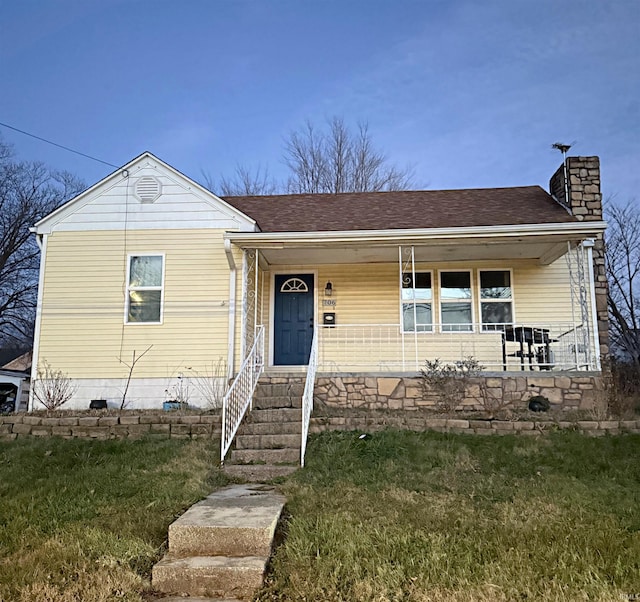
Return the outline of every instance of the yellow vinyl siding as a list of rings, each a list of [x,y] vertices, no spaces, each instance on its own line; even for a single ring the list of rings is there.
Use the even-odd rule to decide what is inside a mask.
[[[122,378],[128,371],[122,362],[130,363],[134,349],[138,356],[152,344],[151,349],[136,367],[134,375],[139,378],[173,376],[190,368],[200,371],[214,360],[227,356],[228,301],[229,270],[222,239],[222,230],[143,230],[122,232],[112,231],[77,232],[56,232],[49,236],[46,258],[39,353],[39,358],[77,378]],[[132,253],[164,253],[165,261],[163,324],[124,324],[127,256]]]
[[[281,271],[291,273],[317,271],[316,293],[318,300],[318,323],[320,325],[323,311],[335,311],[337,324],[396,324],[400,323],[399,306],[399,266],[395,264],[346,264],[286,267]],[[416,263],[416,271],[433,271],[433,313],[435,322],[439,321],[439,306],[438,271],[472,269],[473,307],[474,321],[479,322],[478,271],[485,269],[512,269],[513,279],[512,285],[516,318],[517,322],[571,321],[571,301],[567,267],[564,257],[548,266],[542,266],[533,262],[506,263],[500,262],[430,264]],[[333,297],[336,302],[335,309],[322,306],[325,284],[329,280],[333,283]],[[271,278],[266,277],[262,312],[266,319],[269,308]],[[271,266],[271,273],[279,273],[279,266]]]
[[[562,257],[550,265],[542,266],[534,264],[514,268],[514,291],[516,319],[518,323],[561,322],[568,322],[572,321],[571,302],[571,293],[569,283],[569,273],[565,257]],[[580,309],[576,307],[578,314]]]

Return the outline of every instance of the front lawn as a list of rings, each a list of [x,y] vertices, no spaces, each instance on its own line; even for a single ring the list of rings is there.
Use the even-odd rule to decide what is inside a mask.
[[[531,601],[624,600],[640,591],[640,435],[628,435],[592,439],[567,431],[538,438],[494,437],[389,431],[360,440],[357,433],[328,433],[312,438],[307,453],[307,467],[280,484],[288,498],[288,538],[278,549],[259,599],[263,602],[288,601]],[[218,448],[214,443],[170,440],[110,441],[28,439],[0,443],[0,601],[89,602],[120,600],[140,602],[148,590],[150,567],[162,555],[168,524],[186,508],[227,481],[216,467]]]
[[[260,601],[516,601],[627,600],[640,593],[640,435],[594,438],[567,432],[537,438],[491,437],[389,431],[359,440],[358,433],[326,433],[312,439],[307,452],[308,465],[282,485],[289,500],[288,537],[275,556],[267,585],[260,594]]]
[[[189,506],[226,482],[217,468],[218,448],[214,443],[178,440],[98,441],[50,439],[24,439],[0,444],[0,600],[26,602],[91,602],[113,600],[140,601],[148,583],[151,567],[162,554],[168,525]]]

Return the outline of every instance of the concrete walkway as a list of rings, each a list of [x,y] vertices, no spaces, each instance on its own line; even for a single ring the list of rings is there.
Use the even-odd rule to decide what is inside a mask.
[[[267,562],[270,555],[276,527],[286,499],[271,486],[259,484],[244,484],[230,486],[217,491],[190,508],[169,527],[169,548],[167,556],[152,568],[152,584],[155,589],[175,597],[163,598],[164,602],[185,601],[197,602],[251,600],[257,590],[261,587]]]

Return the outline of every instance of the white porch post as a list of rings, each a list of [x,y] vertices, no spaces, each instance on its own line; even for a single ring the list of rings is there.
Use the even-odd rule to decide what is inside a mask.
[[[247,354],[252,347],[255,337],[257,310],[256,304],[258,277],[258,252],[254,249],[244,249],[243,254],[242,295],[241,347],[241,357],[243,361],[246,358]]]
[[[566,260],[569,273],[574,342],[575,369],[579,370],[581,366],[580,355],[584,353],[584,362],[582,366],[589,370],[594,369],[594,350],[591,345],[592,319],[593,310],[589,312],[589,304],[585,281],[585,270],[584,247],[582,243],[576,244],[575,253],[571,249],[571,244],[568,240]],[[580,337],[578,333],[578,327],[576,323],[576,316],[575,307],[576,301],[579,306],[580,314]],[[592,267],[587,269],[590,279]]]
[[[405,343],[404,320],[404,309],[405,301],[403,298],[403,286],[405,282],[405,273],[410,273],[411,296],[413,316],[413,331],[414,353],[415,370],[419,370],[418,328],[417,311],[415,290],[416,286],[415,257],[415,246],[405,248],[404,250],[407,259],[403,258],[403,248],[400,245],[399,250],[400,289],[399,292],[400,316],[400,326],[402,341],[402,359],[403,371],[405,368]]]
[[[595,285],[593,255],[593,247],[596,245],[594,239],[588,239],[583,242],[583,246],[587,251],[588,274],[589,280],[590,304],[592,339],[594,341],[595,363],[595,370],[601,371],[601,362],[600,345],[597,312],[596,306]]]

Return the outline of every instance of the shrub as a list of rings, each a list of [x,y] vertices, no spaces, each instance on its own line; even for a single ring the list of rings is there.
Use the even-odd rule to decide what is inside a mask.
[[[491,413],[507,408],[511,403],[500,397],[495,397],[489,390],[481,374],[484,367],[473,356],[469,356],[452,363],[442,363],[438,357],[434,360],[425,360],[425,365],[420,371],[424,395],[436,395],[435,404],[440,411],[451,412],[459,408],[466,398],[471,398],[485,411]]]
[[[78,389],[66,373],[55,369],[45,360],[37,368],[37,377],[32,386],[34,398],[40,403],[49,411],[56,410],[69,401]]]

